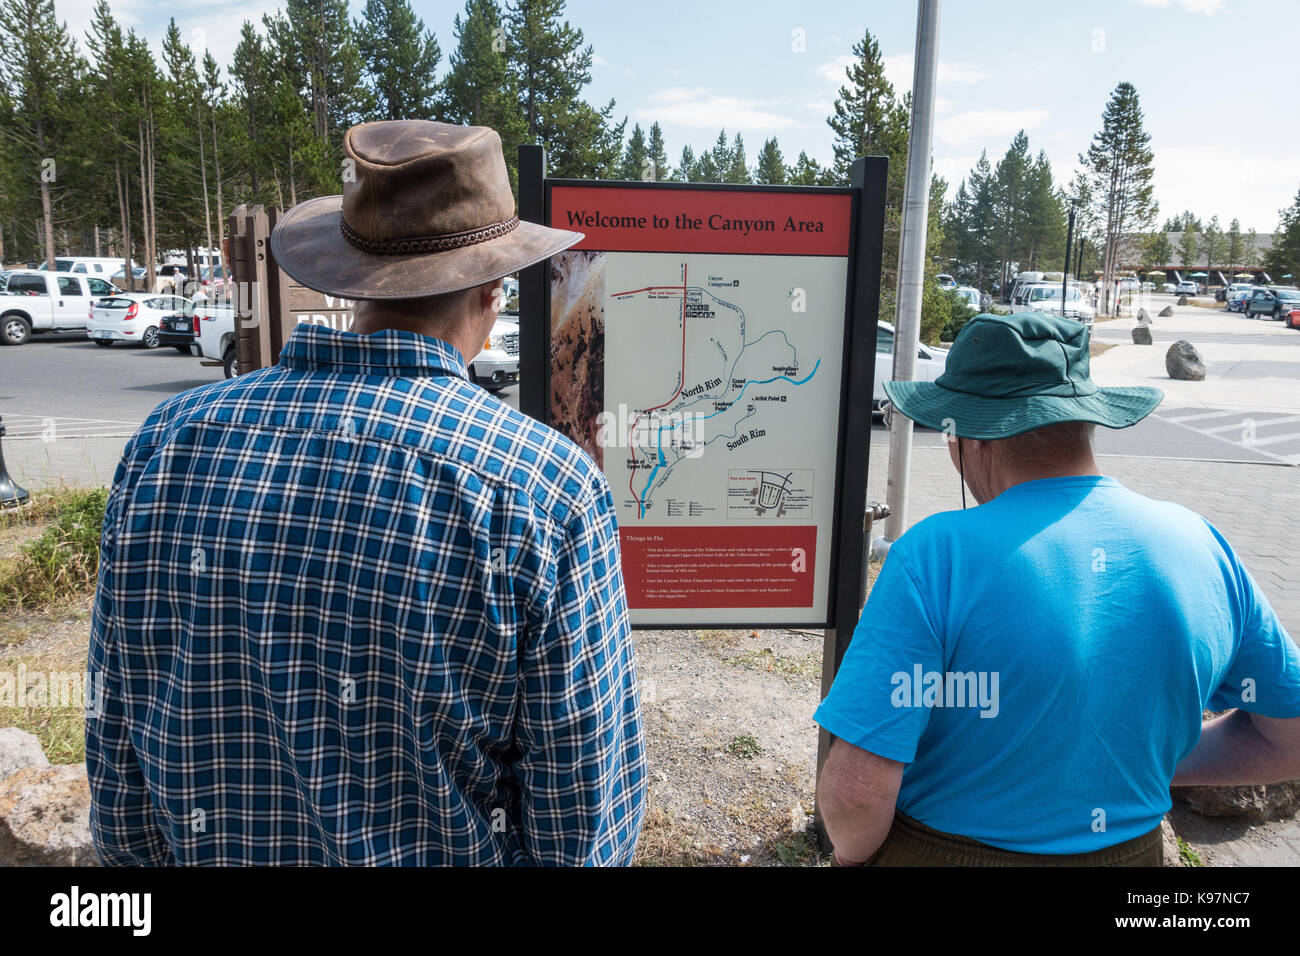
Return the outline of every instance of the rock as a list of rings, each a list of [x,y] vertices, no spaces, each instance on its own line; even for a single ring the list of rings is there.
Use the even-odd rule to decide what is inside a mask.
[[[1194,786],[1173,789],[1172,794],[1194,812],[1207,816],[1232,818],[1253,823],[1292,818],[1300,808],[1300,780],[1282,783],[1252,786]]]
[[[1146,309],[1144,308],[1139,308],[1136,319],[1137,324],[1140,326],[1146,326],[1151,325],[1152,321]]]
[[[1173,306],[1167,306],[1159,312],[1157,316],[1164,317],[1171,317],[1173,314]]]
[[[1188,300],[1186,295],[1181,295],[1178,299],[1176,304],[1180,306],[1184,306],[1188,305]]]
[[[1179,867],[1185,865],[1179,852],[1177,838],[1167,815],[1162,820],[1161,828],[1163,839],[1163,866],[1170,867]]]
[[[1174,379],[1192,381],[1204,381],[1206,372],[1205,366],[1195,347],[1189,342],[1185,340],[1177,340],[1167,351],[1165,362],[1168,375]]]
[[[0,783],[20,769],[31,766],[49,766],[49,761],[45,755],[37,737],[16,727],[0,728]]]
[[[1139,325],[1131,330],[1132,339],[1134,344],[1143,345],[1153,345],[1152,335],[1149,327],[1145,325]]]
[[[98,866],[98,860],[93,845],[89,823],[90,796],[85,763],[77,765],[34,766],[21,769],[0,784],[0,866]]]

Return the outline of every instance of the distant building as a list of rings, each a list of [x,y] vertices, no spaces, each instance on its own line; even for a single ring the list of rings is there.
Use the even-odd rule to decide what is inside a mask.
[[[1235,273],[1250,272],[1257,281],[1264,282],[1263,257],[1273,242],[1274,234],[1256,233],[1254,248],[1248,252],[1245,248],[1246,242],[1243,234],[1243,258],[1248,261],[1230,262],[1224,261],[1211,263],[1207,270],[1207,263],[1200,253],[1192,265],[1184,266],[1180,260],[1161,263],[1149,262],[1145,257],[1145,248],[1153,233],[1130,233],[1121,237],[1117,267],[1120,271],[1131,272],[1164,271],[1168,281],[1174,281],[1176,272],[1185,277],[1190,272],[1209,272],[1208,285],[1218,284],[1217,273],[1221,273],[1230,283]],[[1176,257],[1182,232],[1167,232],[1169,245]],[[1226,255],[1226,237],[1224,243]]]

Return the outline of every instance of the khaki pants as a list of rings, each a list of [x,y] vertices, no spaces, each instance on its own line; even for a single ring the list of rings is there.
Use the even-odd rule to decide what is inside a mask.
[[[1093,852],[1067,855],[1031,854],[997,848],[966,837],[937,831],[896,810],[894,822],[888,835],[876,853],[866,861],[866,866],[947,866],[970,867],[1043,866],[1089,867],[1140,866],[1160,867],[1163,863],[1163,839],[1160,825],[1146,834],[1122,843]]]

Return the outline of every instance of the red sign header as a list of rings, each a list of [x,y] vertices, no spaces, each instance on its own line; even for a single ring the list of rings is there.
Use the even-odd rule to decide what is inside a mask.
[[[585,233],[585,239],[572,248],[605,251],[625,251],[813,256],[848,256],[852,197],[847,193],[790,192],[771,187],[742,190],[679,189],[669,188],[556,186],[552,187],[550,226]]]

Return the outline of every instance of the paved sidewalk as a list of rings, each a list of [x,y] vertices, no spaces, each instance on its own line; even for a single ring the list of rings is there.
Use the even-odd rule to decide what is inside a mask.
[[[1197,461],[1180,459],[1144,458],[1098,455],[1101,468],[1130,488],[1150,497],[1178,502],[1209,519],[1231,543],[1272,604],[1291,636],[1300,638],[1300,516],[1300,469],[1283,465]],[[909,518],[911,525],[938,511],[961,509],[959,479],[945,448],[918,447],[913,448]],[[867,497],[883,502],[886,496],[888,445],[872,442]],[[974,500],[968,495],[968,506],[974,506]]]

